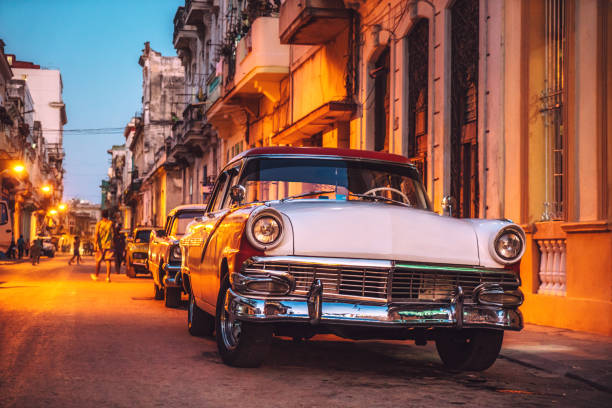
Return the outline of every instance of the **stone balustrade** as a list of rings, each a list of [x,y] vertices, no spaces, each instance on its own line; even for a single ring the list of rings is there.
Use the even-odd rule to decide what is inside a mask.
[[[564,296],[566,292],[566,239],[542,239],[536,240],[540,253],[540,265],[538,274],[540,283],[537,293],[540,294]]]

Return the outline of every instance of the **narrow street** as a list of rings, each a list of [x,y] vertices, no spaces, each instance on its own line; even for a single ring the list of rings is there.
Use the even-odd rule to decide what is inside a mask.
[[[167,406],[334,407],[415,406],[465,405],[470,406],[609,406],[610,394],[585,383],[560,374],[518,364],[514,358],[502,358],[490,369],[482,373],[450,373],[443,370],[432,343],[422,348],[408,342],[366,341],[354,342],[326,336],[297,344],[285,339],[276,339],[269,360],[259,369],[235,369],[222,364],[213,338],[190,337],[186,329],[186,310],[182,309],[166,309],[161,302],[153,300],[151,280],[147,278],[128,279],[125,275],[112,274],[113,282],[93,281],[88,277],[93,270],[93,257],[86,257],[83,266],[67,266],[67,256],[60,255],[53,259],[42,258],[40,265],[34,266],[26,262],[10,265],[5,262],[0,267],[0,407]],[[511,354],[523,333],[509,333],[502,355]]]

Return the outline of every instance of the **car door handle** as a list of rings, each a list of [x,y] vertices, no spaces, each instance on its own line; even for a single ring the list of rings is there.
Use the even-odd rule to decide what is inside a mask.
[[[9,233],[12,231],[9,229],[7,229],[6,232]]]

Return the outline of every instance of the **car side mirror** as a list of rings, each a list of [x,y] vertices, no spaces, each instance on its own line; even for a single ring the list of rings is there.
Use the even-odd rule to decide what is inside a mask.
[[[450,196],[445,196],[442,200],[442,205],[443,215],[453,216],[453,213],[456,207],[456,201],[454,197],[449,195]]]
[[[232,186],[230,190],[230,196],[233,202],[239,204],[240,204],[245,200],[246,194],[246,188],[243,186],[238,184],[233,186]]]

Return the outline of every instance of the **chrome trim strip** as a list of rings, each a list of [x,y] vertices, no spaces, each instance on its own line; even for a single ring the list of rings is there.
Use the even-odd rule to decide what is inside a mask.
[[[384,260],[359,259],[353,258],[328,258],[320,257],[298,256],[268,256],[260,257],[256,256],[251,258],[254,263],[266,263],[270,262],[287,263],[306,265],[314,264],[318,265],[334,267],[350,267],[373,268],[387,269],[392,267],[392,261]]]
[[[461,312],[453,304],[440,304],[376,305],[361,303],[350,303],[322,301],[319,311],[313,311],[313,304],[304,299],[289,298],[267,299],[259,299],[242,296],[229,289],[225,303],[226,310],[237,319],[245,321],[311,323],[406,328],[417,327],[448,327],[457,328],[484,327],[518,331],[523,328],[523,319],[520,310],[477,305],[463,305]],[[461,317],[457,318],[459,312]]]

